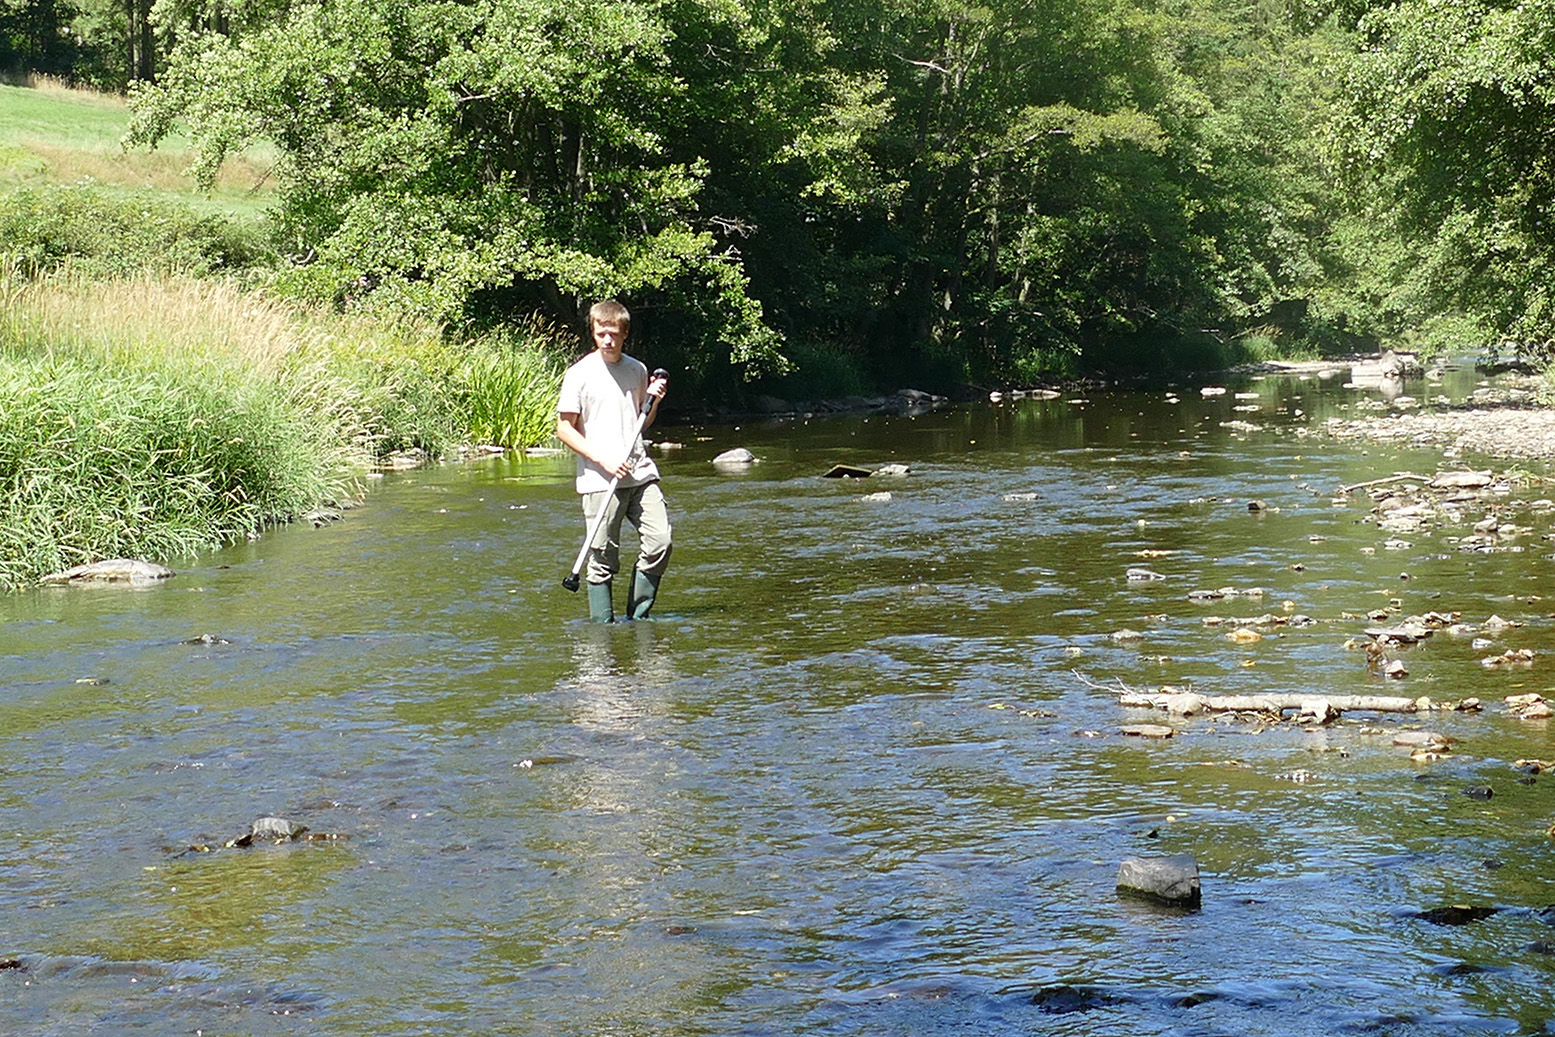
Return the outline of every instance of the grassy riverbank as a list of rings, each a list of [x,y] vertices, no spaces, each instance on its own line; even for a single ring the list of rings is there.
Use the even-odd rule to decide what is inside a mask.
[[[61,273],[26,277],[14,262],[0,278],[0,452],[0,586],[17,587],[55,569],[121,554],[165,561],[249,535],[327,500],[350,496],[374,461],[397,450],[418,448],[435,455],[462,441],[523,445],[547,439],[563,357],[571,346],[543,333],[451,341],[436,328],[305,311],[220,280],[161,275],[106,279]]]

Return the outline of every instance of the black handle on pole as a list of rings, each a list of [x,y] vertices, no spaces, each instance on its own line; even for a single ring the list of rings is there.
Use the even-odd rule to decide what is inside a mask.
[[[641,414],[646,415],[652,407],[655,398],[646,394],[640,410]],[[658,368],[653,371],[650,381],[661,378],[668,380],[668,371],[662,368]]]

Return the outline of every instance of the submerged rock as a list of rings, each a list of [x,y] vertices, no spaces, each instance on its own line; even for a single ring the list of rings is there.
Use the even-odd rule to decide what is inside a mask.
[[[1455,904],[1428,909],[1419,912],[1414,916],[1436,925],[1453,926],[1466,925],[1492,916],[1500,911],[1496,906]]]
[[[873,474],[873,470],[850,465],[839,464],[834,466],[822,475],[826,478],[867,478]]]
[[[1065,984],[1056,984],[1041,988],[1032,995],[1032,1004],[1040,1010],[1050,1014],[1067,1014],[1087,1011],[1115,1003],[1124,999],[1099,987]]]

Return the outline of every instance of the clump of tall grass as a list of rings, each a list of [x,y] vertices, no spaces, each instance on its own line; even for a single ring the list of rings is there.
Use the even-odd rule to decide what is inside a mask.
[[[506,446],[524,446],[541,442],[552,436],[555,425],[555,403],[568,349],[573,345],[571,336],[530,323],[516,335],[494,332],[467,344],[465,362],[459,377],[463,390],[460,400],[465,428],[476,442]]]
[[[27,356],[0,351],[0,390],[8,404],[0,410],[0,584],[17,585],[51,570],[110,556],[171,558],[254,533],[270,520],[311,505],[330,492],[331,443],[268,385],[198,380],[159,371],[60,356]]]
[[[55,567],[122,554],[165,560],[255,532],[265,524],[352,491],[360,474],[379,456],[414,446],[436,455],[461,440],[527,446],[550,436],[560,367],[555,344],[539,331],[465,342],[446,340],[435,326],[375,321],[298,308],[222,281],[150,276],[102,280],[65,273],[36,279],[15,262],[0,265],[0,389],[6,401],[0,434],[0,586],[27,582]]]

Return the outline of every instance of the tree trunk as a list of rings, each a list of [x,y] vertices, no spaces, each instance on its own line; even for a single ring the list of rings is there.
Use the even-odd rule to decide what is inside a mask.
[[[127,48],[127,74],[130,81],[152,81],[155,76],[155,43],[154,30],[150,15],[153,0],[126,0],[126,7],[128,31]]]

